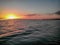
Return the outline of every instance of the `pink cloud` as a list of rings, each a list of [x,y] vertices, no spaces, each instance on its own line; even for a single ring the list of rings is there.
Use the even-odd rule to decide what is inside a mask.
[[[60,19],[60,15],[52,14],[53,15],[44,14],[46,15],[42,14],[44,15],[39,15],[29,16],[25,16],[27,20],[28,19]]]

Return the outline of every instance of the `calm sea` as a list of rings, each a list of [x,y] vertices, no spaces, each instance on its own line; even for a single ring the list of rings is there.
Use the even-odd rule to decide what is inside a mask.
[[[60,41],[59,42],[60,38],[60,20],[28,20],[24,19],[26,20],[23,20],[19,19],[21,20],[18,19],[16,20],[0,20],[0,45],[41,45],[44,44],[44,45],[48,44],[46,45],[50,44],[54,44],[58,45]]]

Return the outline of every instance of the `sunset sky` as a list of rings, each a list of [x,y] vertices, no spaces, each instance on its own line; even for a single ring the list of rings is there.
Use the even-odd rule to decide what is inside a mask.
[[[10,13],[13,13],[19,16],[21,15],[34,14],[42,14],[40,13],[44,14],[49,13],[53,13],[60,10],[60,8],[59,4],[60,0],[0,0],[0,15],[1,13],[0,18],[3,14],[3,16]]]

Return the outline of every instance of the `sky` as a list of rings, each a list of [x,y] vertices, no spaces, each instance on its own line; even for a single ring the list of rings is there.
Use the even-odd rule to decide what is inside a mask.
[[[27,14],[31,14],[34,13],[32,14],[40,13],[44,13],[42,14],[49,13],[53,13],[60,10],[60,5],[59,7],[60,2],[59,4],[60,0],[0,0],[0,12],[4,14],[9,13],[14,13],[22,15]]]
[[[5,8],[8,8],[10,10],[18,10],[16,11],[21,12],[22,11],[23,12],[36,13],[52,13],[58,10],[59,10],[59,0],[9,0],[11,1],[7,0],[0,0],[0,9],[2,5],[4,11]]]

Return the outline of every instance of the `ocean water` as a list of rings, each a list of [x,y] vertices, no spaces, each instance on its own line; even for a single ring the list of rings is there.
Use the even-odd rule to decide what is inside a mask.
[[[0,45],[43,45],[41,44],[46,45],[53,44],[58,45],[60,41],[60,20],[23,20],[19,19],[21,20],[17,19],[15,20],[0,20]]]

